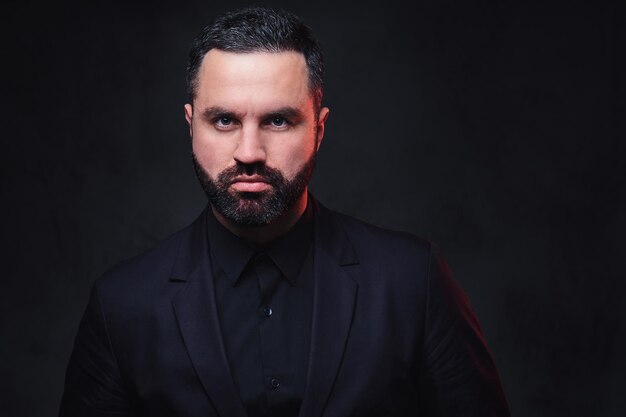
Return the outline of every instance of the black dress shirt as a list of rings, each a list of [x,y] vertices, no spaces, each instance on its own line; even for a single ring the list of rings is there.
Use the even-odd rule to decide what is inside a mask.
[[[311,327],[311,318],[313,298],[313,211],[309,204],[302,217],[287,234],[265,247],[258,246],[240,239],[221,225],[209,210],[207,225],[210,257],[212,262],[217,306],[225,349],[234,383],[238,390],[249,417],[264,416],[297,416],[303,397],[307,372]]]

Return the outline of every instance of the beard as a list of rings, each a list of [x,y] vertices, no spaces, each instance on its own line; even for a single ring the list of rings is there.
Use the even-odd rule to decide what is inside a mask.
[[[219,173],[216,179],[212,178],[201,165],[192,151],[192,160],[196,175],[210,203],[221,215],[239,225],[256,227],[271,224],[291,209],[304,193],[314,171],[316,156],[315,151],[300,169],[292,180],[287,180],[280,170],[261,164],[240,164],[226,169]],[[258,192],[246,192],[230,191],[230,187],[237,176],[258,174],[271,186],[269,190]]]

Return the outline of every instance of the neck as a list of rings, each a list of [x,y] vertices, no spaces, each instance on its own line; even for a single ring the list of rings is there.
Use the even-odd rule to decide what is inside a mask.
[[[265,245],[282,236],[288,232],[298,221],[306,209],[308,198],[308,192],[305,191],[293,207],[271,224],[259,226],[247,226],[238,224],[224,217],[212,206],[212,211],[216,219],[228,230],[237,236],[243,239],[259,245]]]

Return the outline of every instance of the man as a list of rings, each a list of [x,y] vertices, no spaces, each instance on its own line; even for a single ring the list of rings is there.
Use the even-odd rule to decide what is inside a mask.
[[[319,49],[308,28],[291,14],[256,7],[221,16],[194,40],[187,77],[190,103],[184,106],[192,142],[194,166],[210,203],[197,221],[147,253],[119,265],[96,282],[79,329],[67,376],[60,416],[481,416],[508,416],[508,411],[497,373],[466,297],[455,283],[441,255],[428,242],[406,234],[382,230],[328,210],[306,192],[330,109],[322,106],[323,64]]]

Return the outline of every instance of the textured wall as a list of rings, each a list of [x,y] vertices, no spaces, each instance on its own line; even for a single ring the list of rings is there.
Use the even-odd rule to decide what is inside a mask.
[[[315,29],[328,60],[326,104],[332,109],[312,189],[327,206],[383,226],[417,233],[438,243],[474,304],[503,381],[514,416],[623,416],[626,409],[626,321],[624,268],[626,221],[625,152],[625,15],[623,2],[514,4],[506,2],[422,1],[408,8],[395,0],[350,8],[334,0],[288,6]],[[183,115],[185,59],[191,39],[215,14],[244,2],[187,1],[129,6],[122,4],[21,3],[6,7],[3,56],[2,218],[3,272],[0,287],[0,408],[6,416],[48,416],[57,413],[65,367],[91,283],[108,267],[147,248],[193,220],[205,204],[189,160],[190,147]]]

